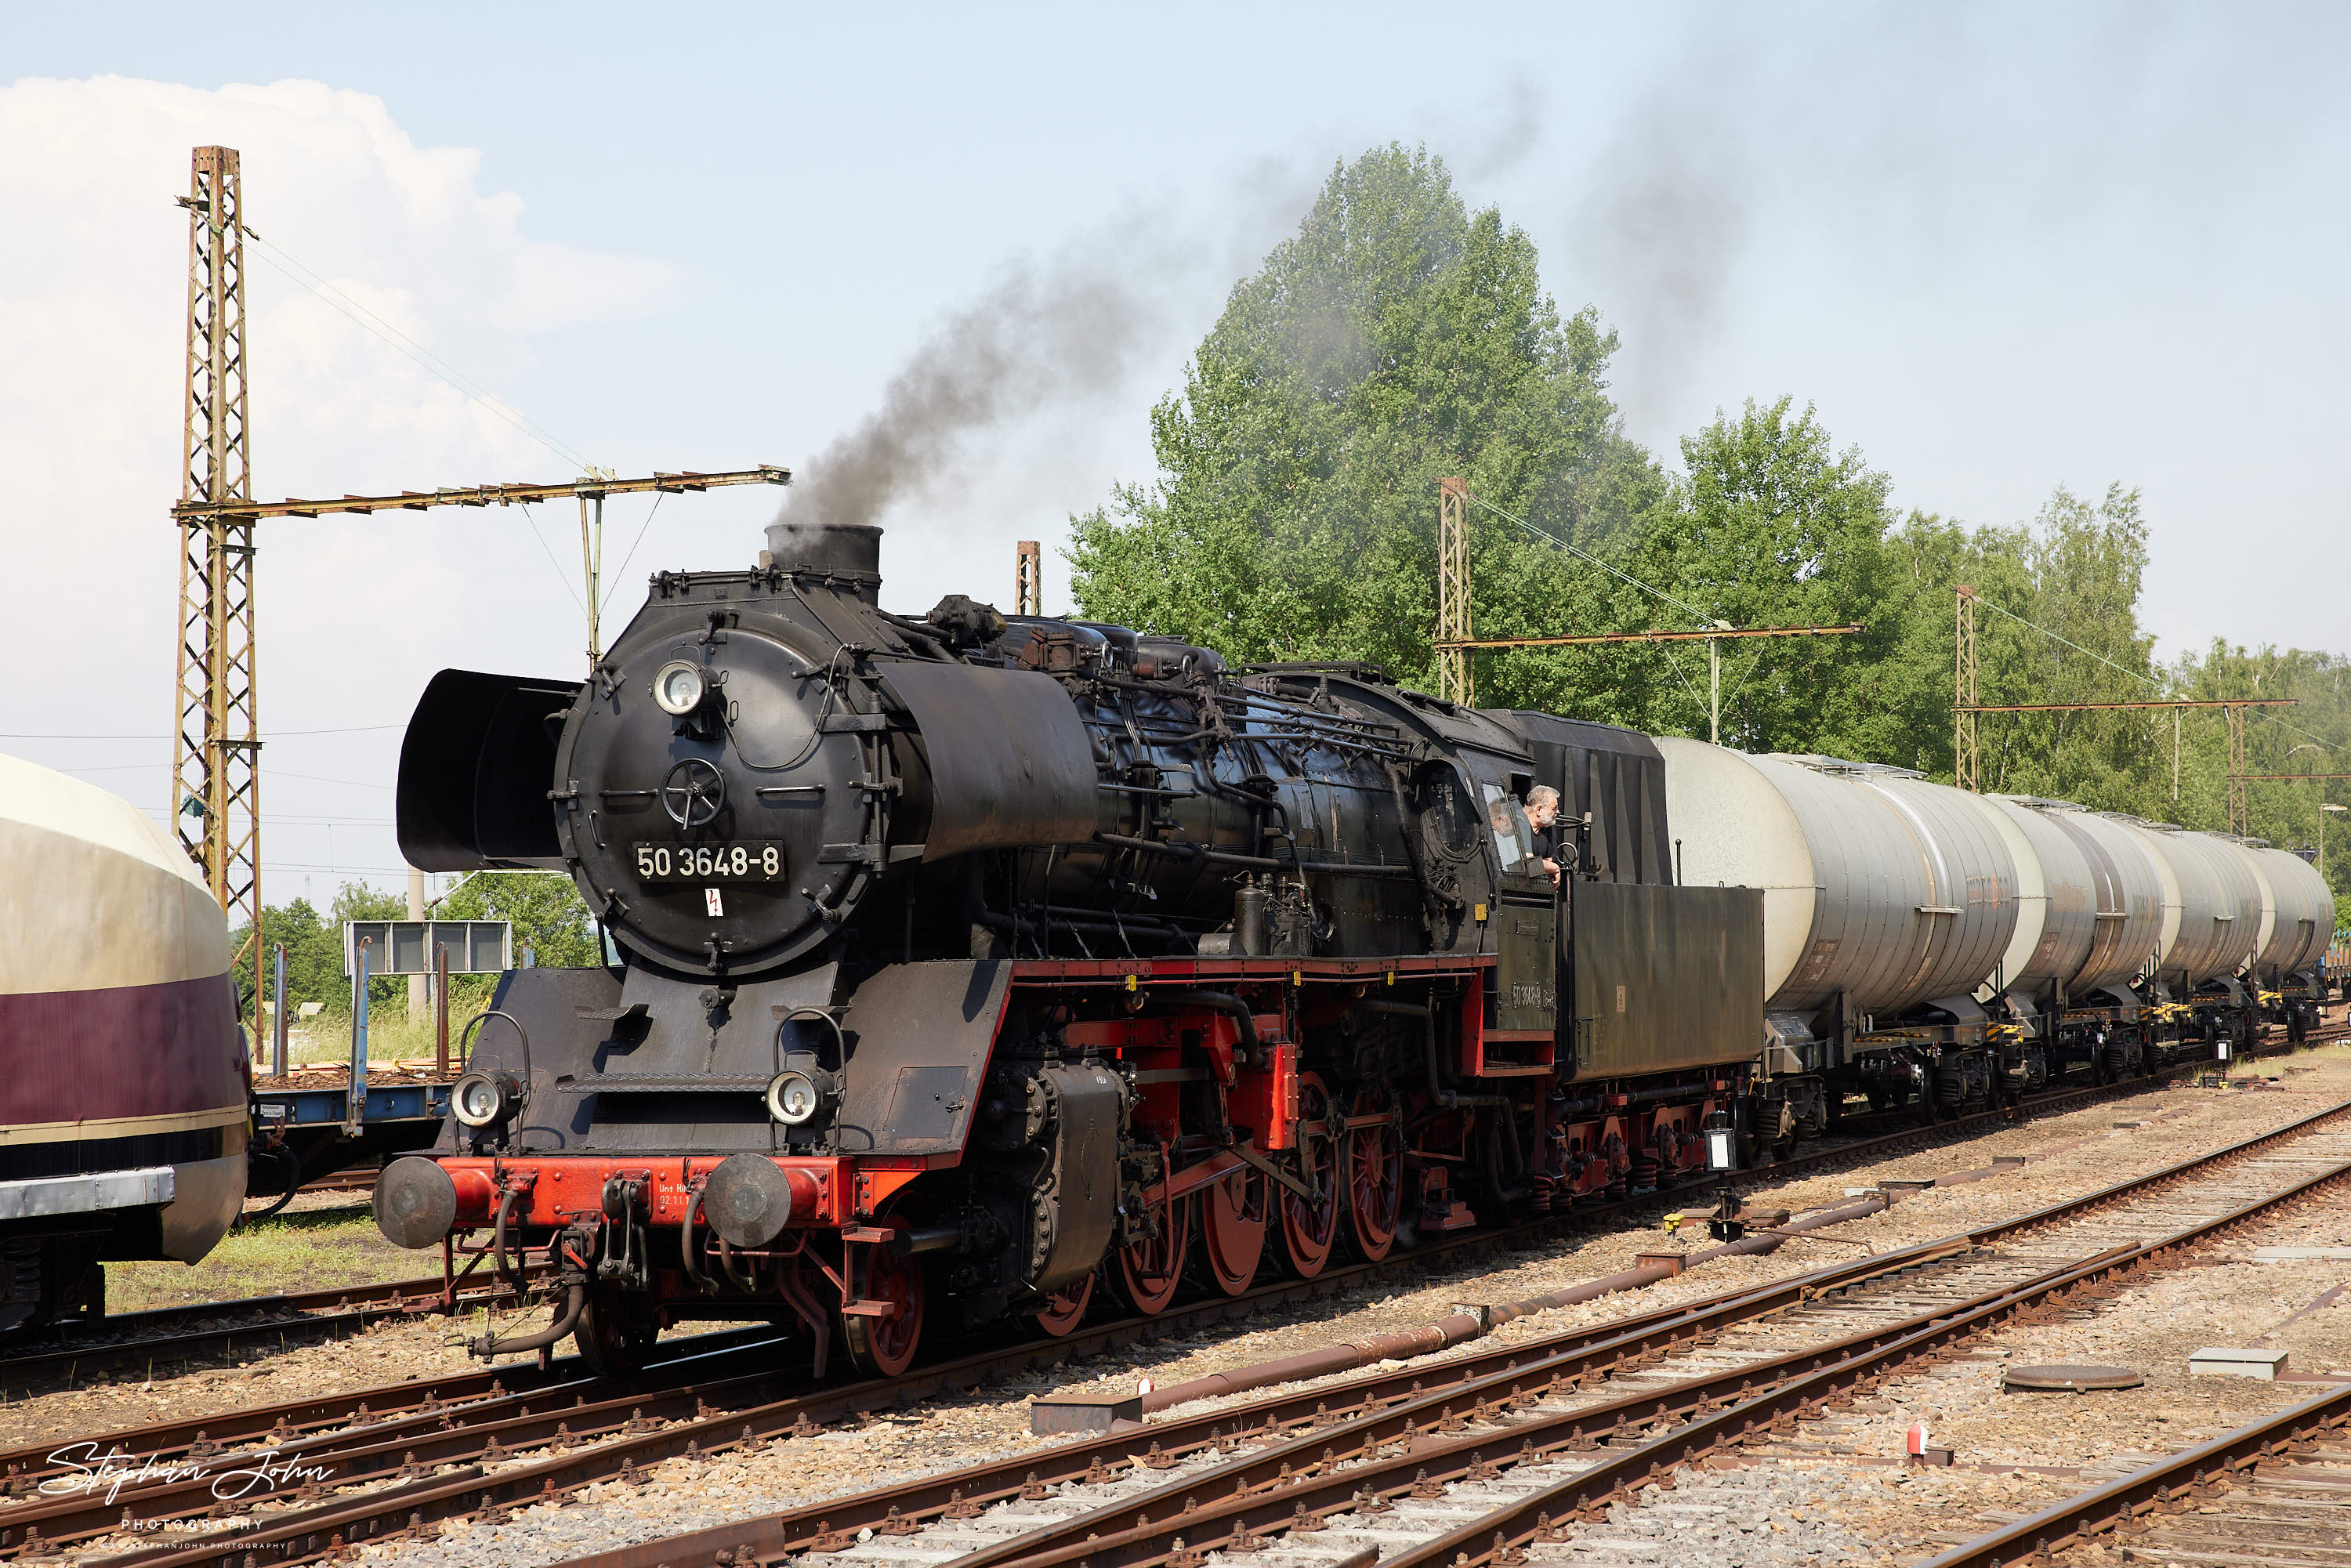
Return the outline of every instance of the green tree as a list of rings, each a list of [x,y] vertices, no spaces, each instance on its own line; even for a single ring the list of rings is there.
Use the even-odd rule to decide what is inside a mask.
[[[2293,698],[2294,708],[2245,710],[2245,742],[2247,772],[2319,775],[2351,772],[2351,661],[2332,653],[2264,646],[2250,649],[2216,640],[2200,653],[2185,655],[2164,672],[2179,695],[2199,698],[2246,696]],[[2316,852],[2324,832],[2326,880],[2336,894],[2339,925],[2351,925],[2351,814],[2323,814],[2323,804],[2351,805],[2351,779],[2253,779],[2246,785],[2249,831],[2282,848]],[[2228,759],[2226,727],[2220,713],[2190,714],[2182,728],[2180,802],[2163,815],[2192,825],[2220,827],[2226,821]],[[2158,781],[2168,805],[2169,716],[2164,716]]]
[[[1725,643],[1722,740],[1748,749],[1823,752],[1953,777],[1954,595],[1961,583],[1976,591],[1981,702],[2099,702],[2178,695],[2294,695],[2302,707],[2250,722],[2255,771],[2351,771],[2351,664],[2331,655],[2221,645],[2159,668],[2137,609],[2149,549],[2139,494],[2117,484],[2093,502],[2060,487],[2031,522],[1974,528],[1928,512],[1894,515],[1889,481],[1791,398],[1747,404],[1680,442],[1685,476],[1670,476],[1622,434],[1604,376],[1617,340],[1590,308],[1564,317],[1541,287],[1533,244],[1494,209],[1469,212],[1439,159],[1391,144],[1334,169],[1296,231],[1240,283],[1152,421],[1156,480],[1117,487],[1107,505],[1071,518],[1072,592],[1087,615],[1208,644],[1237,660],[1366,660],[1410,685],[1433,685],[1437,481],[1459,476],[1478,499],[1468,528],[1476,632],[1483,636],[1861,622],[1861,636]],[[2215,828],[2224,825],[2227,763],[2221,720],[2193,715],[2179,727],[2179,791],[2172,789],[2172,714],[2160,711],[1984,716],[1984,785]],[[1708,677],[1703,644],[1631,644],[1479,654],[1479,700],[1687,734],[1708,733]],[[2324,797],[2351,803],[2351,789],[2291,784],[2254,788],[2253,830],[2283,844],[2314,841]],[[2336,887],[2351,890],[2351,821],[2327,868]]]
[[[1913,587],[1888,542],[1890,482],[1851,447],[1840,453],[1813,411],[1784,398],[1717,419],[1680,444],[1687,476],[1651,513],[1645,532],[1615,540],[1611,565],[1671,597],[1644,593],[1617,581],[1576,630],[1863,624],[1865,632],[1837,637],[1733,640],[1721,643],[1723,744],[1756,751],[1790,750],[1914,762],[1941,713],[1912,633]],[[1709,677],[1703,643],[1664,643],[1595,649],[1517,651],[1498,658],[1490,684],[1527,705],[1626,723],[1655,732],[1708,734]]]
[[[2065,703],[2147,700],[2161,695],[2168,684],[2152,661],[2153,636],[2139,628],[2137,607],[2147,558],[2147,531],[2139,495],[2116,484],[2095,505],[2059,486],[2028,529],[1994,537],[2023,566],[2022,592],[1991,601],[1999,608],[1980,616],[1983,701]],[[2157,814],[2157,727],[2168,728],[2168,716],[2140,712],[2087,712],[1985,716],[1982,733],[1986,788],[2077,800],[2106,809]]]
[[[568,875],[526,873],[478,873],[469,876],[439,901],[434,913],[443,918],[508,921],[513,925],[513,961],[521,966],[528,953],[531,963],[541,967],[582,967],[600,964],[598,930],[574,883]]]
[[[350,982],[344,973],[342,926],[346,920],[405,918],[407,911],[404,896],[381,893],[361,883],[345,883],[340,886],[328,914],[322,916],[308,900],[298,898],[284,905],[264,905],[262,925],[266,955],[282,944],[286,950],[287,1001],[290,1012],[306,1002],[319,1002],[327,1012],[349,1016]],[[391,996],[401,980],[373,980],[370,992],[379,999]],[[230,950],[236,953],[246,946],[250,926],[240,925],[231,932]],[[274,983],[274,956],[264,960],[265,988]]]
[[[1158,483],[1119,487],[1110,505],[1073,519],[1072,591],[1087,614],[1206,643],[1240,660],[1365,659],[1416,683],[1429,679],[1434,609],[1437,482],[1458,475],[1487,500],[1578,539],[1604,538],[1664,498],[1666,483],[1646,455],[1619,434],[1603,375],[1616,341],[1589,308],[1565,319],[1541,289],[1533,244],[1492,209],[1469,214],[1439,158],[1392,144],[1334,170],[1297,232],[1238,286],[1187,368],[1185,387],[1153,411]],[[1508,542],[1479,553],[1480,611],[1521,619],[1577,587],[1562,555]]]

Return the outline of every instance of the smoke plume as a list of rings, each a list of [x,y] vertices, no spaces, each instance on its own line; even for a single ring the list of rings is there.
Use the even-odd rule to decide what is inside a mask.
[[[1292,230],[1330,168],[1316,157],[1276,154],[1228,171],[1206,205],[1167,203],[1119,218],[1045,258],[1013,264],[979,298],[943,320],[888,382],[876,410],[806,461],[768,532],[768,549],[789,560],[798,530],[878,522],[896,502],[922,494],[952,474],[975,438],[1074,402],[1123,392],[1142,366],[1162,363],[1217,313],[1234,280],[1253,271],[1270,246]],[[1482,177],[1517,165],[1538,141],[1545,120],[1543,93],[1520,76],[1455,135],[1467,144],[1473,171]]]
[[[1715,329],[1750,227],[1755,177],[1719,112],[1711,105],[1692,102],[1683,85],[1660,86],[1635,109],[1597,165],[1598,182],[1580,203],[1573,229],[1579,258],[1602,288],[1605,312],[1620,326],[1625,349],[1620,364],[1622,401],[1635,421],[1674,400]],[[1721,79],[1714,71],[1699,70],[1679,79],[1704,83]]]
[[[1512,172],[1538,148],[1549,126],[1548,92],[1540,83],[1523,70],[1513,74],[1491,98],[1490,114],[1470,121],[1460,130],[1460,154],[1450,161],[1464,177],[1475,184],[1493,180]]]
[[[1061,401],[1109,392],[1118,387],[1165,326],[1164,293],[1150,287],[1172,261],[1167,236],[1130,225],[1066,249],[1048,262],[1018,265],[930,334],[888,383],[877,409],[806,463],[770,531],[771,547],[784,559],[793,530],[873,523],[895,502],[941,479],[970,437]]]

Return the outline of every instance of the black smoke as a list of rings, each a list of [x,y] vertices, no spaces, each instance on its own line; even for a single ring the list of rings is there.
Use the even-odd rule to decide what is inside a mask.
[[[948,477],[967,440],[980,432],[1025,418],[1056,402],[1115,392],[1162,333],[1165,296],[1153,287],[1176,263],[1168,236],[1132,224],[1040,262],[1016,264],[973,302],[940,323],[890,381],[876,409],[807,462],[770,531],[771,548],[784,558],[792,529],[875,523],[893,503]]]

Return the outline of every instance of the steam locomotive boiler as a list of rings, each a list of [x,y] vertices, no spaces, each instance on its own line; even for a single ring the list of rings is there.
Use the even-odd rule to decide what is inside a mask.
[[[1363,665],[1227,666],[1215,652],[1112,626],[1002,615],[956,595],[917,621],[879,608],[879,529],[795,533],[748,571],[658,574],[643,608],[585,683],[443,671],[420,702],[401,756],[397,819],[408,861],[431,871],[532,867],[568,872],[617,945],[616,967],[510,972],[480,1020],[440,1145],[387,1168],[375,1193],[379,1223],[402,1245],[553,1262],[561,1286],[552,1323],[480,1353],[548,1347],[568,1333],[598,1364],[630,1365],[664,1322],[764,1315],[806,1324],[820,1365],[836,1334],[868,1370],[907,1365],[927,1322],[1020,1317],[1067,1333],[1102,1290],[1148,1313],[1189,1289],[1238,1293],[1269,1267],[1311,1276],[1343,1249],[1375,1260],[1410,1236],[1670,1181],[1725,1146],[1753,1154],[1792,1134],[1791,1101],[1763,1070],[1762,893],[1748,886],[1675,886],[1663,757],[1644,736],[1540,715],[1476,711],[1400,688]],[[1538,784],[1563,796],[1554,886],[1522,806]]]

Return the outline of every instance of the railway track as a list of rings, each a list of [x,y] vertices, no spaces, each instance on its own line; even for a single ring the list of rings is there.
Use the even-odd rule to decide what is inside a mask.
[[[127,1429],[87,1440],[98,1454],[111,1450],[167,1459],[204,1460],[214,1474],[266,1449],[281,1461],[327,1468],[322,1485],[360,1483],[389,1468],[421,1469],[493,1453],[503,1457],[603,1444],[562,1474],[566,1490],[703,1448],[801,1432],[1018,1373],[1251,1316],[1269,1308],[1337,1293],[1407,1267],[1406,1254],[1382,1264],[1360,1264],[1161,1313],[1092,1325],[1067,1336],[985,1346],[901,1375],[820,1390],[803,1374],[775,1369],[778,1350],[793,1342],[765,1327],[674,1342],[681,1353],[630,1379],[598,1378],[569,1357],[543,1374],[531,1363],[227,1414]],[[125,1507],[144,1521],[176,1518],[210,1509],[189,1487],[129,1488],[108,1508],[40,1501],[40,1487],[78,1472],[55,1457],[69,1446],[49,1443],[0,1451],[13,1506],[0,1511],[0,1552],[25,1550],[28,1530],[51,1547],[119,1530]],[[1408,1254],[1411,1264],[1471,1260],[1558,1225],[1540,1219],[1513,1229],[1454,1238]],[[402,1440],[420,1431],[431,1437],[423,1448]],[[768,1365],[743,1374],[739,1365],[764,1358]],[[443,1479],[462,1482],[478,1478],[470,1470]]]
[[[141,1364],[179,1364],[350,1333],[388,1318],[426,1315],[439,1311],[441,1280],[431,1277],[369,1286],[255,1297],[118,1315],[57,1326],[35,1336],[0,1343],[0,1388],[27,1389],[50,1380]],[[1867,1119],[1856,1118],[1842,1125],[1839,1141],[1812,1148],[1770,1167],[1779,1176],[1947,1144],[2020,1119],[2057,1114],[2104,1100],[2129,1097],[2210,1067],[2210,1062],[2178,1063],[2153,1077],[2105,1085],[2068,1084],[2029,1098],[2017,1111],[1981,1110],[1947,1123],[1916,1124],[1870,1134]],[[1665,1192],[1583,1206],[1536,1224],[1604,1225],[1653,1208],[1672,1196]],[[511,1302],[512,1295],[493,1284],[460,1294],[460,1310]],[[2351,1022],[2313,1034],[2313,1045],[2351,1036]],[[1522,1231],[1486,1233],[1484,1241],[1512,1239]]]
[[[383,1320],[441,1312],[444,1281],[434,1277],[249,1298],[121,1314],[54,1327],[31,1337],[0,1344],[0,1388],[26,1388],[63,1375],[68,1377],[128,1364],[179,1363],[355,1333]],[[456,1301],[460,1312],[517,1302],[514,1291],[501,1281],[486,1278],[461,1286]]]
[[[2278,1414],[2176,1454],[1977,1537],[1934,1557],[1923,1568],[1998,1568],[2112,1539],[2135,1555],[2158,1561],[2258,1564],[2339,1562],[2351,1530],[2351,1385],[2323,1390]]]
[[[249,1550],[285,1563],[446,1518],[565,1495],[596,1480],[628,1479],[658,1460],[753,1445],[1026,1369],[1246,1315],[1266,1306],[1343,1289],[1371,1270],[1363,1265],[1151,1318],[1089,1326],[1064,1339],[985,1347],[894,1379],[818,1390],[768,1367],[747,1371],[716,1354],[643,1376],[630,1388],[584,1379],[528,1382],[528,1367],[418,1386],[374,1391],[386,1404],[345,1399],[339,1409],[250,1413],[235,1434],[215,1430],[200,1455],[211,1474],[256,1460],[316,1469],[311,1490],[255,1508],[234,1533],[215,1542],[178,1542],[134,1552],[120,1562],[238,1563]],[[1728,1317],[1785,1310],[1805,1293],[1944,1262],[1916,1248],[1894,1260],[1864,1260],[1806,1276],[1772,1305],[1752,1293],[1648,1313],[1548,1341],[1489,1351],[1394,1378],[1382,1399],[1437,1398],[1430,1380],[1519,1377],[1535,1355],[1585,1357],[1578,1376],[1593,1376],[1692,1334],[1700,1309]],[[128,1488],[108,1506],[41,1496],[36,1489],[62,1473],[43,1453],[10,1457],[24,1500],[0,1513],[0,1552],[42,1543],[85,1542],[120,1531],[125,1511],[141,1520],[184,1519],[216,1508],[201,1488],[177,1483]],[[969,1507],[996,1490],[1034,1490],[1028,1468],[1065,1483],[1102,1466],[1123,1466],[1130,1437],[1049,1451],[1001,1475],[907,1504],[901,1518]],[[1184,1465],[1238,1432],[1240,1417],[1230,1413],[1153,1427],[1164,1461]],[[1253,1426],[1374,1419],[1328,1416],[1326,1396],[1252,1402]],[[153,1428],[114,1435],[112,1445],[142,1455],[195,1442],[183,1423],[175,1433]],[[1561,1223],[1555,1218],[1416,1253],[1416,1257],[1492,1248]],[[1497,1397],[1464,1382],[1455,1402],[1465,1411]],[[1426,1422],[1448,1429],[1462,1420],[1440,1399]],[[335,1487],[374,1484],[385,1488],[361,1497],[329,1496]],[[807,1521],[831,1530],[869,1528],[828,1515]],[[2047,1222],[2074,1204],[1985,1235]],[[1827,1160],[1863,1153],[1858,1145],[1822,1154]],[[2178,1179],[2194,1162],[2148,1180]],[[874,1508],[873,1527],[890,1522],[884,1508]]]
[[[1131,1432],[576,1560],[571,1568],[647,1568],[724,1561],[746,1568],[798,1559],[810,1568],[874,1568],[893,1559],[987,1568],[1194,1568],[1212,1551],[1222,1564],[1340,1564],[1375,1552],[1385,1568],[1509,1568],[1532,1546],[1567,1543],[1612,1505],[1639,1507],[1638,1490],[1716,1449],[1789,1429],[1902,1367],[2030,1312],[2073,1308],[2232,1226],[2273,1214],[2351,1176],[2351,1102],[2257,1138],[2023,1218],[1731,1297],[1472,1357],[1153,1426],[1145,1458],[1132,1457],[1147,1434]]]
[[[348,1193],[371,1194],[381,1171],[372,1167],[337,1171],[305,1182],[298,1190],[302,1194]]]

